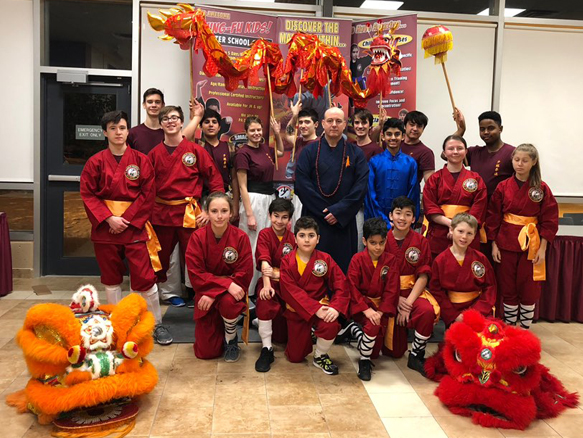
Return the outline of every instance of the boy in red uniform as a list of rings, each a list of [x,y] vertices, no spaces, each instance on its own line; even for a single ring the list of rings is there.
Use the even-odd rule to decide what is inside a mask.
[[[290,362],[301,362],[312,350],[311,328],[315,328],[316,343],[313,364],[327,374],[332,375],[338,374],[338,368],[327,354],[340,328],[337,316],[347,314],[350,297],[344,274],[330,255],[315,249],[319,239],[319,228],[317,223],[312,217],[300,217],[294,227],[297,248],[282,259],[280,283],[282,297],[286,303],[285,315],[290,336],[285,353]]]
[[[155,147],[148,155],[154,167],[156,188],[156,197],[152,215],[152,221],[162,248],[160,254],[162,268],[158,273],[159,282],[166,282],[166,272],[168,268],[171,254],[178,241],[182,257],[185,254],[189,237],[196,228],[206,225],[208,221],[208,215],[201,210],[198,203],[202,194],[203,178],[207,182],[211,192],[217,191],[224,192],[223,180],[210,155],[202,147],[183,138],[181,130],[184,118],[181,107],[167,106],[160,111],[159,117],[165,136],[164,142]]]
[[[488,212],[487,226],[488,238],[493,241],[492,254],[494,261],[499,264],[497,270],[497,279],[502,294],[504,309],[504,319],[507,324],[515,325],[518,321],[522,328],[528,329],[532,323],[535,307],[541,292],[541,281],[545,281],[545,255],[548,242],[552,242],[558,230],[558,205],[548,185],[542,181],[538,152],[534,146],[529,144],[522,144],[515,149],[512,156],[512,162],[515,172],[514,176],[500,183],[492,196]]]
[[[494,271],[486,256],[470,246],[478,231],[478,224],[476,218],[467,213],[458,213],[452,220],[451,229],[453,244],[439,255],[433,263],[430,285],[430,292],[437,300],[440,306],[442,318],[448,328],[453,322],[461,321],[463,311],[472,308],[486,316],[492,314],[492,309],[495,304],[497,288]]]
[[[154,337],[159,344],[166,345],[172,343],[172,337],[166,328],[161,325],[162,318],[155,275],[150,256],[159,263],[155,249],[150,250],[148,244],[155,235],[146,228],[151,227],[148,221],[153,207],[155,193],[153,179],[153,170],[151,164],[145,155],[129,147],[126,142],[128,135],[128,117],[122,110],[105,113],[101,121],[104,134],[108,141],[108,148],[97,153],[88,160],[81,175],[80,192],[87,215],[92,225],[91,239],[94,243],[96,257],[101,273],[101,281],[105,286],[108,304],[116,304],[122,297],[121,283],[126,269],[123,262],[124,256],[129,264],[131,287],[132,291],[142,293],[148,304],[148,308],[154,315],[156,322]]]
[[[407,340],[408,328],[414,329],[414,339],[407,363],[408,367],[419,372],[424,375],[425,348],[433,330],[439,311],[439,306],[436,300],[426,289],[431,271],[431,255],[429,243],[425,237],[411,229],[415,220],[415,205],[408,197],[401,196],[392,201],[390,216],[393,226],[387,236],[386,251],[396,256],[400,275],[400,295],[398,301],[397,316],[392,325],[394,329],[392,337],[386,338],[383,353],[397,358],[402,357],[407,349]]]
[[[353,256],[348,271],[347,277],[351,292],[350,311],[353,320],[362,326],[356,335],[357,341],[357,348],[360,353],[358,377],[362,380],[367,381],[371,380],[371,357],[377,358],[382,344],[382,335],[386,328],[386,320],[383,316],[395,317],[399,293],[399,275],[397,261],[393,255],[385,251],[387,228],[385,221],[379,218],[373,218],[364,222],[363,229],[363,242],[365,249]]]
[[[294,209],[292,201],[278,197],[269,205],[269,213],[271,226],[260,231],[255,252],[257,269],[262,272],[262,279],[257,283],[256,292],[256,313],[258,320],[258,331],[261,338],[263,347],[260,356],[255,365],[256,372],[266,372],[270,370],[270,365],[274,360],[272,344],[273,325],[274,319],[283,320],[283,312],[285,305],[282,300],[279,286],[281,261],[283,257],[290,253],[296,247],[294,235],[287,227],[293,215]],[[284,325],[284,339],[287,338]]]
[[[240,349],[237,343],[236,323],[240,315],[248,308],[247,301],[249,284],[253,275],[253,266],[252,253],[248,236],[240,229],[230,224],[230,218],[233,212],[232,201],[228,195],[216,191],[207,197],[206,208],[211,222],[203,228],[196,230],[191,236],[186,255],[186,264],[195,294],[195,338],[194,351],[197,358],[210,359],[223,355],[226,362],[236,362],[240,356]]]

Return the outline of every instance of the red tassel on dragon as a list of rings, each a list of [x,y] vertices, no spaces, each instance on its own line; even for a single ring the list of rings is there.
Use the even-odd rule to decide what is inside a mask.
[[[512,326],[505,325],[502,321],[483,317],[478,311],[470,310],[463,314],[463,321],[453,324],[446,333],[444,342],[435,355],[427,359],[425,369],[427,377],[440,383],[434,394],[455,414],[471,417],[473,422],[482,426],[525,430],[533,420],[556,417],[565,409],[577,407],[579,398],[578,393],[569,393],[558,379],[550,373],[548,368],[540,363],[541,344],[538,338],[531,332]]]

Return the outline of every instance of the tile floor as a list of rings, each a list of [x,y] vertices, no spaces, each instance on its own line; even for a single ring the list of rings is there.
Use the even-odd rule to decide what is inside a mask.
[[[268,374],[254,372],[254,363],[259,354],[260,344],[244,346],[241,361],[229,365],[219,360],[201,361],[194,357],[191,345],[179,344],[166,347],[156,347],[149,358],[157,368],[161,380],[155,390],[141,400],[141,409],[136,426],[129,436],[138,437],[236,438],[415,438],[473,438],[550,437],[583,438],[583,412],[581,408],[568,410],[557,419],[534,422],[525,432],[483,428],[473,425],[469,419],[451,414],[432,393],[437,385],[406,368],[406,360],[377,359],[372,382],[361,382],[355,374],[357,354],[354,349],[334,346],[331,355],[341,368],[339,376],[326,376],[308,363],[290,364],[285,359],[281,348],[276,348],[276,361]],[[15,292],[0,300],[0,391],[3,399],[7,394],[23,388],[29,378],[21,352],[14,342],[14,335],[21,326],[27,310],[38,301],[52,301],[67,304],[75,288],[88,282],[99,283],[97,278],[71,278],[56,277],[39,279],[15,279]],[[542,341],[542,360],[569,390],[583,392],[583,324],[538,323],[532,328]],[[32,414],[18,415],[14,409],[1,403],[0,415],[4,424],[0,436],[6,438],[50,437],[51,427],[38,425]],[[33,286],[45,284],[53,292],[49,295],[38,295],[33,292]]]

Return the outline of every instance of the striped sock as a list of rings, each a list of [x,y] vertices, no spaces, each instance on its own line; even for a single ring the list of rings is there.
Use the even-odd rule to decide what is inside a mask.
[[[430,337],[431,336],[424,336],[415,331],[414,336],[414,341],[413,341],[411,354],[418,357],[423,356],[426,348],[427,343]]]
[[[231,340],[235,339],[237,331],[236,323],[237,323],[238,318],[236,318],[231,320],[223,317],[224,326],[225,330],[225,336],[226,342],[230,342]]]
[[[505,303],[504,304],[503,306],[504,310],[504,321],[506,324],[515,326],[517,324],[518,316],[518,305],[509,305]]]
[[[375,343],[376,337],[370,337],[365,333],[361,331],[361,335],[358,342],[357,347],[361,355],[360,359],[369,360],[372,354],[373,348]]]
[[[530,328],[534,318],[534,314],[535,304],[529,305],[520,304],[519,317],[520,315],[520,326],[524,329],[528,329]]]

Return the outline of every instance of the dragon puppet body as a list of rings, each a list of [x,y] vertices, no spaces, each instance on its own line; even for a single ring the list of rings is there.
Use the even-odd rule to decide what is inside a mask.
[[[482,426],[524,430],[534,420],[555,417],[567,408],[575,407],[578,403],[578,394],[567,392],[559,380],[550,373],[548,368],[539,363],[541,348],[539,339],[529,331],[506,325],[501,320],[484,318],[478,311],[469,310],[463,314],[463,321],[453,324],[446,333],[444,342],[435,355],[427,359],[425,369],[427,377],[440,383],[434,394],[455,414],[472,417],[473,422]]]
[[[378,34],[372,42],[370,49],[372,59],[368,86],[365,90],[353,81],[349,67],[337,48],[323,43],[315,35],[298,32],[290,40],[286,59],[284,59],[277,44],[261,39],[256,40],[253,45],[236,60],[232,60],[223,48],[206,22],[204,12],[187,4],[178,4],[176,7],[160,11],[160,15],[148,13],[148,19],[152,29],[164,33],[159,39],[176,42],[183,50],[202,51],[206,60],[202,70],[210,77],[219,74],[225,78],[225,88],[229,91],[234,91],[241,80],[244,86],[255,85],[259,82],[258,71],[263,67],[265,75],[269,75],[272,91],[292,97],[296,93],[295,74],[300,68],[304,71],[301,81],[302,86],[317,97],[322,95],[324,87],[329,84],[331,93],[335,95],[344,94],[353,99],[356,107],[364,107],[371,98],[381,94],[387,96],[390,92],[390,75],[400,76],[401,62],[396,40],[391,36],[398,29],[398,22],[391,26],[388,34],[382,35],[382,25],[378,29]]]

